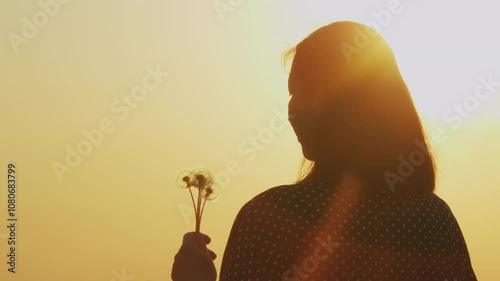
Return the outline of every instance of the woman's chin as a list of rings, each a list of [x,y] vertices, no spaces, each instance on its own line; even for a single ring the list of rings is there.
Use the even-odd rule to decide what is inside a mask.
[[[315,156],[312,152],[308,150],[303,148],[303,150],[302,148],[303,155],[307,160],[311,161],[315,161],[316,157]]]

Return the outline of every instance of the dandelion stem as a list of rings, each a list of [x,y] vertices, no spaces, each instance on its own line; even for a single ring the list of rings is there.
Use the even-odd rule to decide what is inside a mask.
[[[206,201],[207,201],[207,200],[206,196],[203,201],[203,202],[200,215],[200,222],[203,214],[203,213]]]
[[[207,200],[210,201],[217,197],[212,194],[214,191],[211,186],[213,182],[213,178],[207,170],[201,169],[197,169],[193,170],[184,170],[178,174],[177,178],[177,182],[180,187],[184,189],[188,187],[195,215],[196,220],[195,233],[200,233],[201,226],[201,222]],[[198,188],[198,193],[195,201],[195,194],[191,187]]]
[[[196,233],[200,233],[201,216],[200,215],[201,195],[201,191],[202,187],[200,185],[198,188],[198,193],[196,215]]]
[[[191,186],[188,185],[188,188],[191,196],[193,207],[196,214],[196,205],[194,199],[193,192],[192,194]]]

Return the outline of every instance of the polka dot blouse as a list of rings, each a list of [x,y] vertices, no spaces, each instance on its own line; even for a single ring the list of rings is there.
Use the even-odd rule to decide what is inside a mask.
[[[260,194],[251,200],[240,210],[233,225],[225,251],[220,272],[220,281],[273,280],[291,281],[310,280],[453,280],[476,280],[464,238],[456,220],[447,204],[435,194],[397,194],[390,191],[367,195],[347,186],[332,186],[328,184],[306,181],[298,184],[274,187]]]

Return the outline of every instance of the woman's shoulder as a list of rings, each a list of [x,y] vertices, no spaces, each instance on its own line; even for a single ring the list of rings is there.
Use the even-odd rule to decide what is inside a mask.
[[[297,190],[298,184],[285,184],[283,185],[275,186],[268,189],[258,194],[251,199],[241,208],[240,212],[247,212],[253,209],[258,206],[269,204],[274,201],[280,201],[280,199],[284,198],[288,195]]]
[[[263,212],[277,209],[288,210],[292,210],[298,206],[308,210],[310,205],[327,205],[337,200],[353,200],[362,210],[366,207],[369,209],[379,206],[384,206],[391,209],[406,212],[419,212],[423,214],[427,213],[431,215],[436,214],[443,216],[453,216],[449,205],[439,196],[433,192],[417,193],[401,193],[389,191],[373,193],[367,192],[340,192],[339,187],[328,182],[321,182],[308,180],[296,183],[280,185],[272,187],[258,194],[244,204],[239,212],[238,217],[254,216],[258,212]]]
[[[302,185],[299,183],[295,183],[293,184],[285,184],[272,187],[256,195],[242,206],[237,216],[240,219],[255,212],[255,210],[260,209],[262,210],[264,206],[268,207],[275,204],[277,202],[286,201],[287,197],[296,196],[298,191],[300,193],[299,187]]]
[[[387,200],[393,202],[398,202],[403,205],[407,205],[416,206],[422,207],[426,209],[429,208],[440,208],[450,210],[449,205],[439,196],[436,193],[432,192],[405,193],[395,193],[390,191],[382,194],[377,194],[374,196],[369,198],[373,200],[374,199],[381,201]]]
[[[266,200],[284,198],[296,198],[302,196],[306,197],[317,196],[336,196],[339,190],[339,186],[325,181],[306,180],[304,181],[291,184],[286,184],[272,187],[258,194],[248,201],[247,205],[252,205]],[[447,203],[439,196],[433,192],[394,192],[389,189],[386,190],[373,192],[360,190],[362,192],[355,191],[352,193],[359,193],[357,197],[369,200],[373,199],[395,201],[425,202],[429,204],[438,205],[445,208],[449,208]]]
[[[255,196],[244,205],[245,208],[251,208],[257,205],[283,201],[285,202],[292,201],[297,198],[304,198],[316,196],[322,196],[327,193],[329,189],[324,186],[328,183],[322,182],[305,181],[289,184],[280,185],[272,187],[260,193]]]
[[[322,205],[326,205],[335,193],[335,186],[328,182],[320,182],[308,180],[300,182],[275,186],[268,189],[258,194],[248,201],[239,211],[238,218],[241,219],[252,217],[256,218],[256,215],[264,215],[267,213],[292,213],[300,208],[302,212],[307,213],[313,206]]]

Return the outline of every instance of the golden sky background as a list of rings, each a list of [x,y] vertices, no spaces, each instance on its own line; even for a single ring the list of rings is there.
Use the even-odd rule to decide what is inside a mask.
[[[206,207],[202,228],[213,240],[211,247],[220,257],[215,260],[218,269],[233,220],[244,203],[269,187],[294,182],[301,160],[301,149],[286,119],[286,107],[288,100],[286,69],[280,64],[282,54],[316,28],[333,21],[346,20],[378,24],[381,32],[393,49],[429,135],[440,129],[445,139],[433,143],[438,171],[438,194],[449,204],[462,227],[478,280],[497,280],[500,249],[499,161],[500,157],[500,86],[492,87],[488,97],[478,101],[474,109],[461,116],[454,106],[474,101],[474,94],[482,79],[500,81],[500,40],[496,34],[500,21],[500,5],[493,1],[367,1],[317,1],[282,0],[270,1],[220,0],[175,1],[171,0],[113,1],[24,0],[3,2],[0,6],[0,66],[0,227],[0,280],[41,281],[113,281],[126,272],[129,281],[149,281],[170,280],[171,265],[184,233],[194,229],[194,218],[181,212],[191,202],[188,193],[175,186],[175,176],[179,170],[202,165],[218,175],[222,188],[220,200]],[[7,272],[7,163],[15,163],[17,180],[16,274]],[[86,154],[79,160],[67,156],[78,149]],[[94,140],[89,147],[87,134]]]

